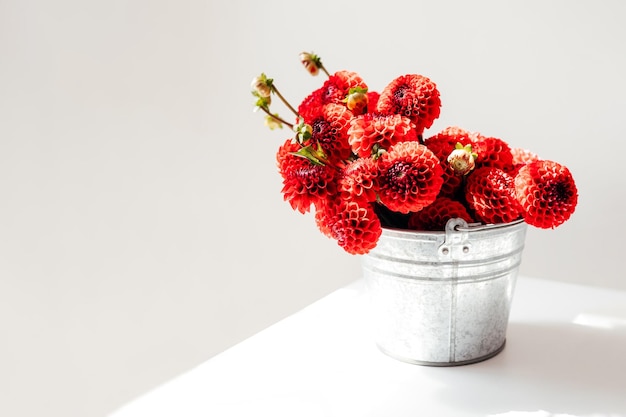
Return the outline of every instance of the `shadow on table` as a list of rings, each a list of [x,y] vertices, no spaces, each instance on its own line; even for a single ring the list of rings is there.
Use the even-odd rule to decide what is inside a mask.
[[[456,377],[445,379],[452,382],[440,391],[441,400],[464,410],[473,409],[485,415],[506,415],[511,412],[544,410],[550,414],[569,414],[577,416],[626,416],[626,327],[622,326],[610,329],[563,323],[545,324],[513,323],[509,325],[506,348],[498,356],[481,363],[452,368],[434,369],[430,372],[454,372]]]

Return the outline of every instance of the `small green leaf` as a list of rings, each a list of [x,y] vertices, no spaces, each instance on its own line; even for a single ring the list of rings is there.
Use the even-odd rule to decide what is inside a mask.
[[[296,156],[305,158],[315,165],[324,166],[326,161],[325,155],[320,146],[317,150],[313,148],[310,144],[309,146],[303,147],[297,152],[291,153]]]
[[[368,92],[368,88],[363,88],[358,86],[349,89],[349,94],[360,93],[366,94]]]

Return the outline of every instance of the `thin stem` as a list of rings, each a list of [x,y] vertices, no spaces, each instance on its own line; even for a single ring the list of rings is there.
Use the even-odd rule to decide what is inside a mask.
[[[271,113],[270,112],[267,107],[260,107],[266,114],[279,122],[288,126],[289,126],[292,130],[294,126],[293,124],[286,121],[280,117]]]
[[[319,67],[330,79],[330,75],[326,69],[321,63],[321,61]]]
[[[300,117],[300,116],[297,111],[293,108],[281,94],[275,86],[273,83],[271,87],[273,91],[282,101],[296,116],[296,117]]]

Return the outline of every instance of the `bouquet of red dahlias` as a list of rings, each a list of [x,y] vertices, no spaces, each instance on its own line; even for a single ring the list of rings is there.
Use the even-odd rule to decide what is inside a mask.
[[[431,231],[444,230],[448,219],[460,218],[469,223],[498,224],[522,219],[530,225],[541,228],[554,228],[568,220],[577,205],[578,193],[573,177],[566,167],[554,161],[544,160],[524,149],[511,147],[501,139],[451,126],[429,137],[424,137],[424,133],[440,115],[441,101],[436,85],[427,77],[415,73],[397,77],[379,93],[371,90],[356,72],[341,71],[329,75],[318,56],[303,52],[299,57],[312,76],[324,71],[327,77],[322,85],[303,100],[296,110],[282,96],[272,79],[263,74],[252,81],[257,108],[267,113],[266,123],[271,129],[288,125],[295,133],[279,147],[277,154],[278,169],[283,181],[282,195],[294,210],[304,213],[314,210],[316,223],[321,232],[333,239],[349,254],[363,254],[375,247],[384,227]],[[271,99],[274,94],[296,115],[292,124],[270,111]]]

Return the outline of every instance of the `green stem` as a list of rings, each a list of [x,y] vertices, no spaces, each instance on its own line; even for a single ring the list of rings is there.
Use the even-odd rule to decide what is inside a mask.
[[[280,117],[271,113],[270,112],[268,108],[264,107],[260,107],[266,114],[279,122],[288,126],[292,129],[293,129],[294,125],[284,120]]]
[[[321,63],[321,61],[319,67],[330,79],[330,75],[326,69]]]
[[[282,101],[296,116],[296,117],[300,117],[300,115],[298,113],[281,94],[275,86],[273,83],[271,87],[273,91]]]

